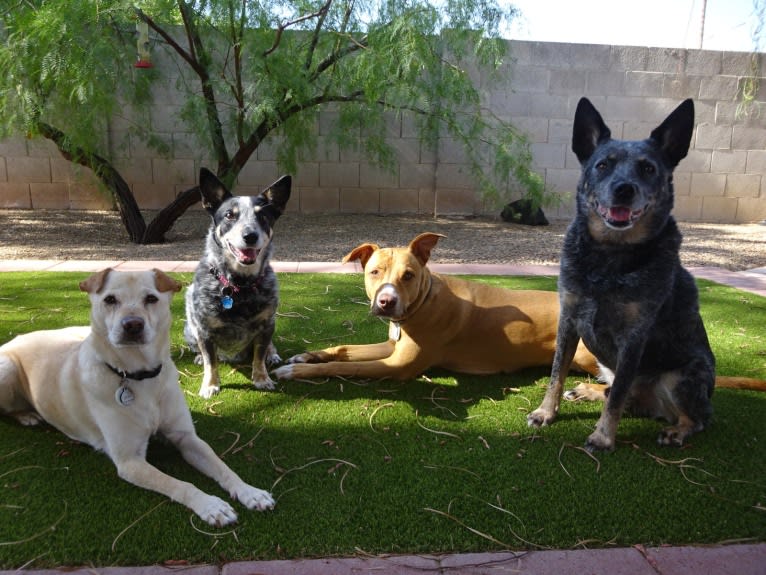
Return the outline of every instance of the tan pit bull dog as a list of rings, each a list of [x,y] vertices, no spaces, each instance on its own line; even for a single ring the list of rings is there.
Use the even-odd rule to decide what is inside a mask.
[[[426,265],[441,234],[423,233],[412,240],[408,247],[384,248],[369,243],[361,244],[344,257],[343,262],[360,261],[364,269],[366,292],[371,302],[371,313],[390,320],[389,339],[385,342],[368,345],[346,345],[295,355],[273,373],[280,379],[290,379],[341,376],[345,377],[409,379],[418,376],[431,367],[439,367],[461,373],[478,374],[506,373],[536,366],[550,366],[555,352],[559,307],[557,292],[526,290],[511,290],[430,272]],[[574,368],[595,375],[599,369],[594,357],[581,343],[574,359]]]

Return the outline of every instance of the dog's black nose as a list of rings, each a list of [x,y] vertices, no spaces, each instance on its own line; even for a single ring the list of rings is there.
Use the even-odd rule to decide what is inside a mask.
[[[628,183],[622,183],[616,187],[613,193],[613,200],[614,204],[629,204],[632,202],[637,191],[635,185]]]
[[[243,235],[243,239],[248,246],[256,244],[258,240],[258,233],[254,231],[251,231]]]
[[[134,316],[129,316],[122,319],[121,323],[125,333],[132,336],[140,335],[143,331],[144,327],[144,321],[142,318]]]

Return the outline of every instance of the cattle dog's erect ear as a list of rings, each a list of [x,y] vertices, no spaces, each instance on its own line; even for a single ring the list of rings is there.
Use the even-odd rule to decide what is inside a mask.
[[[409,245],[409,249],[422,265],[426,264],[430,258],[431,252],[436,245],[439,238],[447,237],[441,234],[427,232],[419,235],[412,240]]]
[[[600,114],[589,100],[583,97],[578,103],[575,114],[573,130],[572,149],[581,164],[584,164],[590,157],[597,146],[601,143],[611,138],[611,132],[604,122]]]
[[[356,247],[343,258],[342,263],[346,263],[359,260],[363,268],[364,268],[374,252],[381,248],[376,244],[364,243]]]
[[[90,294],[99,293],[103,288],[107,277],[112,270],[112,268],[106,268],[93,274],[79,284],[80,290]]]
[[[199,175],[199,184],[201,195],[202,206],[213,216],[217,209],[224,201],[232,196],[222,182],[209,170],[201,167]]]
[[[268,206],[272,209],[273,219],[277,219],[284,211],[291,194],[291,175],[284,175],[272,184],[260,194],[268,201]]]
[[[692,99],[685,99],[651,134],[651,139],[658,144],[668,163],[668,167],[674,168],[687,154],[694,126],[694,105]]]
[[[157,268],[153,268],[152,271],[155,277],[155,286],[158,291],[163,292],[177,292],[181,290],[181,284]]]

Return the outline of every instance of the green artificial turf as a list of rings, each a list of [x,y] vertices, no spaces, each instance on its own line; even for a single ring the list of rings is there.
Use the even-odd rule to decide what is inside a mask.
[[[526,427],[526,414],[542,400],[548,370],[535,369],[508,376],[464,376],[435,370],[411,382],[330,380],[311,382],[281,382],[275,392],[260,392],[249,387],[249,368],[222,367],[223,392],[209,401],[196,397],[202,371],[182,344],[183,296],[174,298],[173,352],[199,433],[246,482],[273,491],[278,503],[272,512],[252,512],[235,503],[241,521],[234,527],[211,529],[185,507],[120,480],[106,456],[74,442],[50,427],[24,428],[9,418],[0,418],[0,569],[81,565],[103,566],[390,553],[432,553],[518,549],[680,544],[766,540],[765,394],[717,389],[714,424],[681,449],[659,447],[655,442],[661,423],[626,416],[619,426],[617,451],[593,456],[581,448],[598,417],[599,404],[565,403],[555,425],[537,431]],[[369,316],[360,274],[281,274],[281,308],[275,342],[282,357],[339,343],[371,343],[385,339],[388,326]],[[766,299],[708,282],[700,282],[701,307],[721,374],[766,378]],[[86,274],[8,273],[0,275],[0,343],[24,332],[88,322],[88,301],[76,286]],[[165,471],[220,496],[226,496],[218,486],[189,467],[172,448],[157,440],[150,445],[149,460]],[[554,278],[474,278],[506,287],[555,289]]]

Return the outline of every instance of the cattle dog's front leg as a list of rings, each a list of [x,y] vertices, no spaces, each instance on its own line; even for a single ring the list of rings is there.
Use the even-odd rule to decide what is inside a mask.
[[[218,370],[218,359],[216,345],[211,341],[198,338],[197,342],[199,354],[204,369],[202,383],[197,395],[203,398],[208,399],[220,392],[220,378]]]
[[[256,389],[265,390],[271,390],[275,389],[275,383],[270,377],[268,372],[267,365],[273,365],[281,361],[281,360],[272,341],[275,326],[273,322],[255,339],[253,352],[252,373],[252,383]]]
[[[614,373],[614,378],[608,394],[604,408],[593,432],[587,439],[585,446],[588,451],[612,451],[615,446],[617,428],[633,385],[637,376],[638,368],[645,344],[645,337],[637,336],[631,339],[627,338],[620,347],[617,359],[617,367]],[[635,331],[636,334],[647,333],[640,325]]]
[[[551,424],[555,419],[558,412],[565,380],[574,357],[580,340],[570,314],[562,312],[557,334],[557,343],[552,367],[551,378],[544,398],[540,406],[527,416],[527,424],[532,427],[539,427]],[[562,304],[562,310],[566,309]]]

